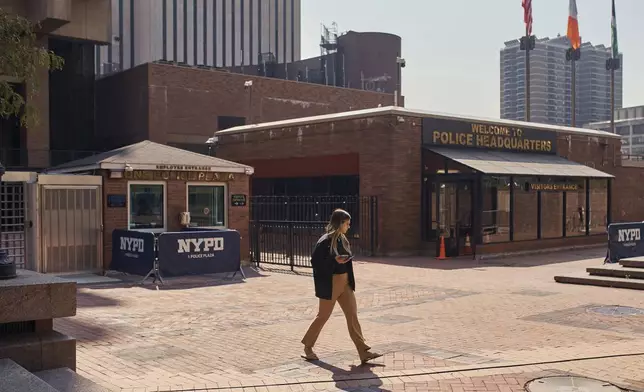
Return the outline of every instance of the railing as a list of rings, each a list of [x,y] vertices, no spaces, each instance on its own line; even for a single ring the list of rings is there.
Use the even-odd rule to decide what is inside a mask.
[[[312,247],[324,232],[327,221],[334,209],[341,208],[351,213],[351,228],[347,234],[354,254],[364,256],[370,256],[376,253],[378,245],[378,197],[344,196],[252,196],[250,200],[251,217],[250,230],[251,253],[252,261],[258,264],[262,263],[286,265],[292,267],[311,267],[310,258]]]
[[[44,168],[54,166],[95,155],[100,151],[76,150],[54,150],[32,149],[18,149],[0,148],[0,162],[8,169]]]
[[[622,158],[623,160],[640,161],[644,161],[644,155],[627,154],[623,153],[622,154]]]

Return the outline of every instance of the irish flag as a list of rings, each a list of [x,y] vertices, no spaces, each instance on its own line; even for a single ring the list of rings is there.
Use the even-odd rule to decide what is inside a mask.
[[[567,36],[571,43],[572,48],[576,50],[581,46],[581,39],[579,34],[578,17],[577,9],[576,0],[570,0],[569,5],[569,13],[567,31]]]

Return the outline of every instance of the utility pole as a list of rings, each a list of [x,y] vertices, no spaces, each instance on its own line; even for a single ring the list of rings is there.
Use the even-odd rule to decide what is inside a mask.
[[[402,84],[401,80],[402,68],[406,68],[406,61],[405,59],[401,57],[397,57],[396,59],[397,67],[397,74],[396,89],[394,99],[394,106],[398,106],[400,102],[402,95],[401,89]]]

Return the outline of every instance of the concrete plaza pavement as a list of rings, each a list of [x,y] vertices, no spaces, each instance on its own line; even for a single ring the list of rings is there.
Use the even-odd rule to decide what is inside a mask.
[[[553,279],[554,275],[583,272],[586,267],[602,265],[604,249],[588,249],[579,251],[478,261],[458,259],[439,261],[428,258],[374,259],[356,262],[357,296],[363,331],[371,347],[386,354],[369,366],[360,366],[338,306],[315,347],[321,361],[309,363],[302,360],[300,339],[318,309],[310,271],[302,269],[295,273],[276,267],[250,271],[245,282],[217,277],[170,278],[158,290],[150,282],[144,286],[128,283],[79,286],[77,317],[56,320],[56,329],[77,338],[77,372],[114,391],[309,391],[522,391],[527,381],[548,375],[573,374],[609,381],[627,389],[644,391],[644,293],[637,291],[558,284]],[[617,305],[631,308],[609,308]]]

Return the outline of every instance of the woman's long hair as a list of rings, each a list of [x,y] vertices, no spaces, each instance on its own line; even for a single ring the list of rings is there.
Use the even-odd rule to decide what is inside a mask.
[[[338,239],[342,240],[342,245],[345,250],[351,255],[351,250],[350,245],[348,240],[344,234],[339,231],[343,223],[351,219],[350,215],[347,211],[340,209],[336,209],[332,214],[329,222],[326,228],[326,233],[330,236],[331,240],[331,251],[335,256],[339,255],[337,247]]]

